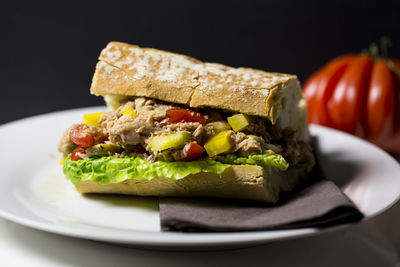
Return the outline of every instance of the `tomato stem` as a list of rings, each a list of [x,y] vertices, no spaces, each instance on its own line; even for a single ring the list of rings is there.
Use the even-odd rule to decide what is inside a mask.
[[[365,49],[361,52],[369,54],[370,56],[374,61],[381,58],[381,59],[385,59],[383,60],[388,61],[389,59],[388,51],[390,46],[392,45],[391,39],[389,37],[385,36],[382,36],[380,37],[379,46],[375,43],[371,43],[368,50]],[[379,50],[381,50],[381,54],[380,55]]]
[[[382,57],[386,62],[387,66],[395,73],[399,76],[400,76],[400,69],[396,67],[392,60],[391,61],[388,54],[388,50],[392,45],[392,43],[390,38],[386,36],[382,36],[380,39],[380,44],[382,52]]]
[[[379,48],[377,44],[375,43],[371,43],[369,49],[369,53],[372,59],[375,60],[379,58]]]
[[[380,45],[382,53],[382,57],[385,59],[387,59],[389,58],[388,54],[388,50],[392,43],[390,38],[386,36],[382,36],[380,39]]]

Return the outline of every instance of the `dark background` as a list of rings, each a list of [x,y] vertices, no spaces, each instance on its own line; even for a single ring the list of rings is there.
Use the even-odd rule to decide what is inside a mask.
[[[116,1],[2,1],[0,9],[1,50],[0,85],[2,92],[0,111],[0,123],[36,114],[65,109],[103,104],[102,99],[89,95],[89,88],[97,57],[108,41],[115,40],[187,54],[205,61],[218,62],[234,66],[245,66],[271,71],[297,74],[302,82],[315,70],[332,58],[343,53],[358,52],[383,35],[389,36],[392,40],[391,56],[400,58],[400,1],[296,1],[292,0],[266,1]]]

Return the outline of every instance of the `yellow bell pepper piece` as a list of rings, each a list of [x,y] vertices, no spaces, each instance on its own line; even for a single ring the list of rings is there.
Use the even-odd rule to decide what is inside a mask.
[[[179,133],[174,133],[166,135],[158,136],[153,137],[150,141],[150,149],[153,151],[161,151],[172,148],[177,148],[185,146],[183,145],[185,144],[191,140],[191,134],[188,132],[177,132]]]
[[[210,127],[211,125],[213,129],[215,134],[217,134],[223,131],[231,130],[231,126],[226,122],[224,121],[217,121],[209,123]]]
[[[99,120],[100,120],[101,115],[105,113],[106,112],[99,112],[97,113],[86,114],[83,116],[82,123],[83,124],[84,124],[96,126],[100,126]]]
[[[67,157],[67,155],[64,155],[60,162],[58,163],[62,165],[63,165]]]
[[[249,124],[249,120],[247,116],[243,114],[237,114],[227,118],[228,122],[234,131],[237,132],[242,130],[246,128]]]
[[[130,107],[128,108],[126,108],[123,112],[122,110],[122,114],[131,116],[133,118],[137,117],[139,115]]]
[[[207,153],[210,157],[216,156],[216,155],[227,152],[231,149],[233,145],[232,141],[230,137],[231,136],[233,132],[231,131],[223,131],[209,139],[205,144],[204,147]]]

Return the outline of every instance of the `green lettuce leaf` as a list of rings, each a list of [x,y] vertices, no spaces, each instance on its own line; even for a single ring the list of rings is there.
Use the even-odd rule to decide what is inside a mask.
[[[266,154],[250,155],[247,157],[241,157],[231,154],[229,155],[221,156],[217,156],[216,159],[217,161],[228,164],[239,164],[258,165],[263,167],[272,166],[273,166],[283,171],[287,170],[289,166],[288,162],[280,155],[278,154]]]
[[[272,166],[279,168],[281,170],[286,170],[289,165],[281,155],[273,154],[263,154],[259,155],[253,155],[246,157],[240,157],[233,155],[219,156],[214,160],[202,160],[187,162],[168,162],[158,161],[151,163],[137,157],[132,157],[118,158],[110,156],[104,157],[96,157],[74,161],[67,157],[63,165],[63,170],[66,176],[74,183],[81,181],[91,180],[97,183],[104,184],[117,183],[125,180],[134,178],[138,180],[150,180],[156,177],[164,177],[176,180],[181,179],[191,174],[196,174],[202,172],[207,172],[220,174],[228,167],[233,164],[241,164],[258,165],[263,167]]]
[[[74,183],[81,181],[90,180],[94,182],[103,184],[116,183],[133,178],[140,180],[150,180],[158,176],[165,177],[176,180],[181,179],[191,174],[195,174],[201,172],[221,173],[230,165],[211,160],[203,160],[188,162],[169,162],[157,161],[152,164],[138,157],[134,158],[132,157],[118,158],[109,156],[104,157],[84,159],[73,161],[68,157],[63,164],[63,170],[66,176]]]

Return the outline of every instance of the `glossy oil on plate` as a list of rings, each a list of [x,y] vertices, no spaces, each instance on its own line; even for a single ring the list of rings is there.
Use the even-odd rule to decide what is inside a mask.
[[[269,242],[275,240],[299,237],[324,232],[320,229],[312,228],[270,231],[223,233],[183,233],[161,232],[159,222],[158,199],[129,196],[97,195],[84,196],[75,191],[74,186],[63,176],[62,167],[59,163],[61,156],[57,151],[57,144],[64,130],[72,124],[80,121],[83,114],[101,111],[106,109],[97,107],[59,112],[28,118],[0,126],[0,136],[2,151],[0,158],[1,163],[0,194],[0,216],[26,226],[54,233],[95,240],[155,248],[199,248],[245,246]],[[368,218],[376,215],[389,207],[396,202],[400,194],[400,168],[398,163],[386,153],[372,145],[355,137],[323,127],[311,125],[310,131],[317,145],[317,157],[328,178],[333,179]]]

